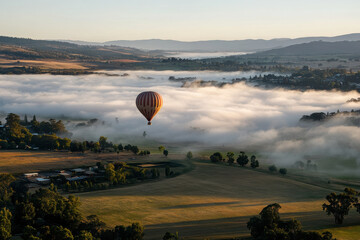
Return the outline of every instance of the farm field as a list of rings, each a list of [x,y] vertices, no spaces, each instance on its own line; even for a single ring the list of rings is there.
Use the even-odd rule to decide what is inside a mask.
[[[224,239],[242,236],[249,236],[249,231],[246,227],[247,221],[253,216],[258,214],[265,205],[277,202],[283,207],[280,211],[282,218],[295,218],[301,221],[305,229],[312,230],[331,229],[335,227],[333,217],[325,214],[320,206],[325,202],[325,196],[333,190],[331,189],[297,181],[277,174],[271,174],[245,169],[213,164],[202,161],[194,161],[195,169],[189,173],[170,179],[117,189],[78,194],[82,203],[81,209],[84,215],[96,214],[110,226],[140,222],[145,226],[145,239],[160,239],[166,231],[174,232],[178,231],[181,237],[185,239]],[[358,227],[350,227],[351,232],[336,231],[334,236],[340,239],[356,239],[360,232]],[[351,213],[345,220],[343,227],[356,225],[359,221],[360,217],[358,213]]]
[[[159,154],[155,154],[146,157],[142,156],[136,156],[129,152],[121,152],[120,154],[112,153],[98,154],[87,152],[85,154],[79,153],[64,152],[58,151],[59,152],[43,151],[26,151],[9,150],[0,152],[0,172],[11,173],[21,173],[41,171],[52,169],[59,169],[95,165],[99,161],[130,161],[135,162],[140,161],[163,160],[166,158]],[[176,159],[181,156],[173,155],[170,159]]]
[[[88,66],[86,66],[82,63],[74,61],[57,61],[52,59],[38,60],[26,60],[22,59],[16,60],[12,60],[4,59],[0,58],[0,68],[15,67],[38,67],[42,69],[83,69],[81,70],[87,69],[90,65],[91,64],[87,64]]]

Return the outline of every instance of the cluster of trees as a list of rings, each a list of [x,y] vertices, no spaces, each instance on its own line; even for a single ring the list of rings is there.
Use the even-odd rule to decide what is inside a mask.
[[[128,144],[124,146],[124,150],[133,152],[134,154],[138,154],[140,150],[139,149],[137,146]]]
[[[143,150],[139,152],[139,155],[144,156],[150,155],[150,151],[148,150]]]
[[[312,160],[307,160],[306,165],[305,163],[301,161],[297,161],[294,163],[294,167],[299,169],[303,169],[316,171],[317,169],[317,164],[311,161]]]
[[[344,220],[344,216],[348,215],[349,212],[352,207],[356,208],[356,212],[360,213],[360,204],[359,200],[360,192],[356,191],[353,189],[349,188],[345,188],[343,192],[338,194],[333,192],[326,196],[326,200],[329,202],[322,205],[324,212],[325,210],[328,215],[333,215],[335,219],[335,223],[338,224],[342,224]]]
[[[110,240],[120,239],[127,240],[139,240],[143,239],[144,233],[144,228],[138,222],[126,227],[121,225],[114,228],[108,228],[96,215],[92,215],[85,218],[82,216],[79,208],[80,204],[79,198],[72,195],[65,197],[59,194],[53,185],[48,189],[40,189],[33,193],[29,193],[24,184],[19,184],[12,175],[4,174],[0,174],[0,239],[5,240],[9,239],[15,235],[19,235],[26,240],[43,240],[47,239],[56,240],[91,240],[95,239]]]
[[[106,184],[98,183],[94,183],[93,181],[89,180],[90,181],[84,180],[86,181],[72,181],[71,183],[68,181],[67,180],[65,184],[63,184],[62,189],[65,191],[63,192],[68,192],[75,191],[73,192],[87,191],[102,190],[107,189],[107,185]]]
[[[33,117],[32,121],[28,122],[27,115],[25,115],[24,121],[21,121],[22,125],[26,126],[24,127],[29,127],[32,132],[40,133],[42,134],[46,134],[69,135],[69,133],[66,129],[65,126],[61,120],[56,121],[55,119],[51,119],[48,121],[44,121],[38,122],[35,115]]]
[[[356,85],[353,83],[360,83],[360,72],[352,73],[354,72],[348,72],[344,69],[327,69],[323,70],[317,69],[310,69],[307,65],[302,68],[297,70],[290,75],[281,75],[269,74],[261,76],[255,76],[249,80],[260,81],[267,84],[269,83],[286,87],[300,88],[300,89],[309,87],[312,89],[325,90],[338,89],[343,91],[358,90]]]
[[[38,67],[32,66],[22,66],[20,67],[0,68],[0,74],[42,74],[49,73],[53,75],[74,75],[91,74],[95,74],[95,72],[86,70],[78,69],[43,69]],[[21,53],[20,56],[19,55],[17,51],[17,57],[22,57],[24,56]]]
[[[272,166],[269,166],[268,170],[273,173],[278,171],[277,167],[274,165],[270,165]],[[285,168],[280,168],[279,171],[280,174],[285,175],[287,174],[287,169]]]
[[[47,123],[46,121],[38,122],[34,114],[33,120],[29,122],[26,115],[23,121],[18,115],[11,113],[7,115],[4,131],[0,131],[0,149],[27,149],[33,147],[37,147],[40,149],[49,150],[70,150],[73,152],[81,152],[83,153],[88,150],[98,153],[108,151],[112,151],[119,152],[124,150],[133,152],[135,154],[141,153],[141,155],[150,155],[150,150],[145,150],[141,152],[137,146],[128,144],[124,146],[121,144],[117,145],[107,141],[107,137],[101,136],[97,142],[89,141],[72,141],[66,137],[62,138],[57,135],[70,135],[61,120],[57,121],[54,119],[50,119]],[[37,132],[41,135],[34,135],[30,131]]]
[[[239,165],[243,167],[247,165],[249,163],[249,159],[248,155],[245,154],[245,152],[241,151],[236,160],[236,161]],[[218,162],[225,162],[226,160],[220,152],[214,152],[210,157],[211,162],[217,163]],[[235,153],[231,152],[227,152],[226,156],[227,158],[227,162],[229,165],[233,165],[235,161]],[[254,154],[250,158],[250,165],[252,168],[256,168],[259,167],[259,162]]]
[[[333,240],[332,234],[329,232],[325,232],[321,234],[317,232],[311,231],[303,231],[300,221],[294,219],[285,221],[280,218],[279,210],[281,207],[278,203],[274,203],[267,206],[260,212],[259,217],[252,217],[247,224],[248,229],[251,231],[251,235],[254,239],[265,240],[280,240],[297,239],[326,240]]]
[[[113,164],[111,163],[106,166],[105,173],[106,178],[110,183],[112,185],[124,184],[129,180],[134,179],[143,180],[152,178],[153,179],[158,178],[160,177],[160,173],[158,169],[150,169],[152,170],[137,167],[128,165],[124,162],[116,162]]]
[[[24,121],[21,121],[19,116],[15,114],[11,113],[6,117],[5,131],[0,131],[0,149],[25,149],[29,146],[35,146],[41,149],[58,149],[60,150],[65,149],[69,149],[71,140],[67,138],[61,138],[54,134],[56,133],[67,133],[67,132],[61,120],[57,121],[52,119],[48,122],[40,122],[48,126],[50,130],[45,132],[52,134],[35,135],[31,134],[27,127],[29,123],[26,116]],[[38,123],[35,116],[31,123]]]

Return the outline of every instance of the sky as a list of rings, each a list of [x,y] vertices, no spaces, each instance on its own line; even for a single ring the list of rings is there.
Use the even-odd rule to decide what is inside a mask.
[[[300,1],[288,0],[130,0],[34,0],[0,0],[0,35],[41,39],[59,39],[93,41],[100,42],[114,40],[158,39],[169,39],[186,41],[207,40],[216,40],[266,39],[287,37],[292,38],[310,36],[333,36],[351,33],[360,32],[360,0],[304,0]]]

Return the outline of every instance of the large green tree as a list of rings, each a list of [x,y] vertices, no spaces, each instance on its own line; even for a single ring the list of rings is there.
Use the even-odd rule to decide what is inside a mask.
[[[269,240],[291,240],[296,239],[323,240],[331,240],[332,236],[330,232],[326,232],[322,235],[317,232],[307,231],[303,231],[302,227],[300,222],[294,219],[286,221],[281,220],[280,217],[279,210],[281,207],[279,204],[275,203],[267,206],[261,211],[258,217],[252,217],[246,226],[251,230],[251,235],[254,239]]]
[[[346,188],[343,193],[339,193],[339,194],[333,192],[326,196],[326,200],[329,202],[322,205],[323,210],[329,215],[333,215],[335,219],[335,223],[338,224],[342,224],[344,219],[344,216],[348,215],[349,211],[352,207],[352,205],[357,203],[359,201],[358,200],[355,196],[355,191],[351,189],[347,188]]]
[[[240,154],[237,159],[238,164],[243,167],[244,166],[247,164],[248,164],[249,160],[247,154],[246,156],[245,152],[240,152]]]
[[[32,134],[30,133],[28,129],[20,124],[20,118],[17,114],[9,113],[6,119],[6,125],[8,125],[7,134],[7,139],[9,142],[13,141],[17,144],[18,144],[23,141],[23,142],[28,143],[31,141]]]

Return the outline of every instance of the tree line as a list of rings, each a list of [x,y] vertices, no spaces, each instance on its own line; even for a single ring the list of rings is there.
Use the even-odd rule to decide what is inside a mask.
[[[17,182],[13,176],[8,174],[0,174],[0,240],[7,240],[16,235],[20,235],[23,239],[28,240],[92,240],[96,239],[111,240],[139,240],[143,239],[144,233],[144,227],[139,223],[134,223],[129,226],[125,226],[119,225],[113,228],[108,227],[95,215],[83,217],[79,208],[81,204],[79,198],[72,195],[65,197],[59,194],[56,188],[52,185],[47,189],[42,188],[33,193],[29,193],[24,184]]]
[[[249,159],[248,155],[246,155],[244,151],[240,151],[240,153],[236,159],[236,161],[239,165],[243,167],[247,165],[250,161],[250,165],[252,168],[256,168],[260,166],[260,164],[255,155],[251,155],[250,160]],[[210,157],[211,162],[216,163],[220,162],[224,162],[226,161],[229,165],[233,165],[235,162],[235,153],[231,152],[227,152],[226,155],[227,159],[223,157],[222,153],[218,152],[214,152]]]

